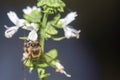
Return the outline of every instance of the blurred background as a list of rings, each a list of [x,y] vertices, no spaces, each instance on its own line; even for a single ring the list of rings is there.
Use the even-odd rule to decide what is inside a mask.
[[[49,68],[47,69],[47,73],[48,71],[52,75],[45,80],[120,80],[120,70],[119,45],[119,34],[120,32],[118,28],[119,26],[120,13],[119,6],[119,2],[116,0],[64,0],[64,1],[67,5],[65,9],[65,13],[63,17],[68,13],[72,11],[77,11],[78,15],[76,19],[71,25],[77,29],[81,29],[80,38],[81,39],[67,39],[60,42],[54,42],[50,40],[46,42],[45,48],[46,52],[53,48],[54,48],[58,49],[59,55],[58,59],[59,58],[64,66],[66,71],[72,75],[72,76],[73,77],[69,78],[66,77],[62,74],[55,73],[55,69]],[[24,76],[27,77],[27,80],[39,80],[35,70],[31,75],[27,70],[23,71],[22,67],[23,67],[21,59],[22,58],[23,48],[23,41],[18,39],[19,36],[23,36],[29,34],[25,30],[19,29],[19,31],[15,34],[13,38],[8,39],[4,37],[4,32],[5,30],[4,25],[12,26],[14,25],[8,18],[6,14],[7,12],[11,11],[15,11],[21,19],[23,14],[22,9],[27,7],[25,6],[31,6],[35,4],[37,0],[1,0],[0,3],[0,80],[23,80]]]

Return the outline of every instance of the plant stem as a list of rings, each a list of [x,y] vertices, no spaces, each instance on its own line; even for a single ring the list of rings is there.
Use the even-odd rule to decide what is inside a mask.
[[[42,49],[42,53],[44,53],[44,49],[45,41],[45,36],[44,38],[45,34],[45,30],[47,22],[48,14],[44,13],[42,24],[42,26],[40,32],[40,44]]]
[[[41,32],[40,45],[41,45],[42,53],[44,53],[44,48],[45,40],[43,35],[41,35],[45,33],[44,32],[42,28]]]
[[[44,50],[45,40],[45,32],[47,21],[48,15],[49,14],[45,13],[44,14],[42,22],[42,25],[40,29],[40,43],[42,51],[42,54],[44,54]],[[41,78],[41,80],[45,80],[45,78]],[[39,73],[38,72],[38,74],[39,74]]]

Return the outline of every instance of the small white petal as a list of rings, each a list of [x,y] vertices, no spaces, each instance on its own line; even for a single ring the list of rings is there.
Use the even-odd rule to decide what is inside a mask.
[[[13,22],[15,24],[17,23],[15,22],[19,19],[16,13],[12,11],[11,11],[7,13],[8,16],[12,23]]]
[[[64,74],[68,77],[71,77],[71,75],[67,73],[65,73],[67,72],[63,70],[60,72]]]
[[[37,11],[41,12],[41,8],[37,8]]]
[[[22,27],[23,29],[32,31],[33,30],[38,31],[38,30],[37,26],[33,23],[29,23],[31,24],[27,23],[26,25]]]
[[[38,28],[37,28],[36,24],[32,23],[31,24],[31,25],[35,31],[38,31]]]
[[[37,8],[38,7],[34,6],[33,5],[32,10],[37,10]]]
[[[64,69],[64,66],[63,66],[58,62],[57,61],[56,66],[58,69]]]
[[[7,13],[8,16],[11,22],[13,22],[16,26],[20,27],[24,25],[25,20],[23,19],[19,19],[17,15],[14,11],[11,11]]]
[[[12,27],[7,27],[5,24],[6,31],[5,32],[5,36],[6,38],[10,38],[18,31],[19,27],[16,26]]]
[[[62,29],[64,29],[64,31],[65,37],[69,39],[69,38],[74,37],[79,38],[79,33],[82,31],[78,30],[73,29],[75,28],[66,27]]]
[[[71,12],[64,18],[60,19],[60,22],[59,20],[58,24],[62,24],[62,25],[64,32],[65,37],[68,39],[72,37],[76,37],[78,40],[79,37],[79,33],[82,31],[79,30],[75,30],[77,29],[72,28],[67,24],[70,24],[73,20],[74,22],[76,15],[77,17],[77,13],[75,12]]]
[[[61,66],[63,65],[58,62],[55,63],[57,64],[55,64],[57,69],[58,69],[60,73],[64,74],[68,77],[70,77],[72,76],[67,73],[66,72],[65,70],[64,72],[64,66]]]
[[[37,6],[33,6],[32,9],[29,5],[26,9],[23,9],[23,11],[24,13],[29,15],[29,13],[30,15],[32,11],[35,10],[39,11],[40,13],[41,9],[36,7]]]
[[[38,37],[37,32],[34,30],[33,30],[29,33],[28,38],[28,40],[36,41]]]
[[[64,27],[69,24],[73,21],[74,21],[76,16],[77,16],[77,13],[75,12],[71,12],[64,18],[60,19],[60,23],[61,21],[62,23],[64,26]]]
[[[30,14],[32,11],[31,7],[29,6],[28,5],[26,9],[23,9],[23,12],[26,14]]]
[[[21,27],[22,26],[24,25],[25,20],[23,19],[19,19],[17,23],[16,24]]]
[[[29,54],[25,52],[26,53],[23,53],[22,61],[23,61],[29,57]]]
[[[3,26],[7,29],[10,28],[6,25]]]
[[[24,14],[29,14],[29,12],[25,9],[23,9]]]
[[[41,8],[36,8],[38,7],[34,6],[33,5],[32,10],[36,10],[40,12],[41,10]]]

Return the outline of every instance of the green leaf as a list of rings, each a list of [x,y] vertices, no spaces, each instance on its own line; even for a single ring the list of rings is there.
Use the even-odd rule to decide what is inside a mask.
[[[30,59],[25,59],[27,60],[24,60],[23,64],[27,67],[33,67],[33,65],[32,61],[28,60]]]
[[[56,49],[54,49],[50,50],[47,54],[46,52],[46,55],[54,59],[57,58],[58,54],[58,53]]]
[[[32,14],[27,15],[29,14],[24,14],[23,16],[27,21],[35,23],[40,22],[41,22],[41,19],[42,15],[39,11],[35,10],[30,13]]]
[[[27,40],[27,37],[19,37],[19,39],[23,40]]]
[[[58,23],[57,23],[55,27],[58,28],[62,29],[63,27],[61,22],[60,22]]]
[[[59,14],[57,14],[54,18],[53,23],[56,25],[60,19],[61,15]]]
[[[51,38],[51,35],[47,33],[45,35],[46,40],[47,38]]]
[[[56,49],[53,49],[51,50],[47,53],[45,55],[46,62],[49,64],[54,60],[57,58],[58,54]]]
[[[52,14],[59,12],[63,12],[65,10],[63,8],[65,7],[65,3],[61,0],[39,0],[37,4],[38,7],[43,7],[45,13]]]
[[[53,37],[51,38],[55,41],[59,41],[65,39],[65,37],[61,37],[55,38],[57,37]]]
[[[65,3],[61,0],[39,0],[37,4],[37,6],[43,6],[48,5],[46,6],[56,8],[59,7],[65,7]]]
[[[46,78],[51,75],[48,73],[44,74],[41,74],[40,76],[41,80],[42,78]]]
[[[48,22],[46,30],[47,33],[51,35],[55,35],[59,32],[51,25],[52,24]]]
[[[45,68],[48,67],[48,64],[44,63],[40,64],[37,64],[37,66],[41,68]]]
[[[42,79],[47,77],[51,74],[49,74],[44,71],[46,70],[42,68],[38,68],[37,70],[39,78]]]
[[[34,67],[30,67],[29,70],[29,71],[31,74],[34,69]]]
[[[56,68],[56,62],[58,62],[60,61],[56,59],[52,61],[48,64],[52,67],[55,68]]]

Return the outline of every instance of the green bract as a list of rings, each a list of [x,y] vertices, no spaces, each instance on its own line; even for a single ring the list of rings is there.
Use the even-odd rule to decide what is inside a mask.
[[[61,0],[38,0],[37,6],[42,7],[43,7],[45,13],[54,14],[52,13],[60,12],[64,12],[64,9],[63,9],[65,6],[64,2]]]
[[[51,74],[49,74],[44,71],[46,70],[42,68],[38,68],[37,73],[38,71],[38,75],[40,79],[40,80],[42,79],[45,80],[43,79],[47,77]]]
[[[45,68],[49,66],[48,65],[47,63],[43,63],[36,65],[41,68]]]
[[[26,59],[23,64],[27,67],[33,67],[33,63],[28,59]]]
[[[19,37],[19,39],[23,40],[27,40],[27,37]]]
[[[53,37],[51,38],[55,41],[59,41],[65,39],[65,37]]]
[[[51,35],[56,35],[58,32],[53,26],[51,23],[48,23],[46,28],[46,32]]]
[[[55,49],[50,50],[48,53],[47,52],[45,56],[46,60],[48,63],[57,58],[58,54],[57,50]]]
[[[39,11],[35,10],[30,13],[32,14],[24,14],[23,16],[27,21],[36,23],[41,22],[42,15]]]

